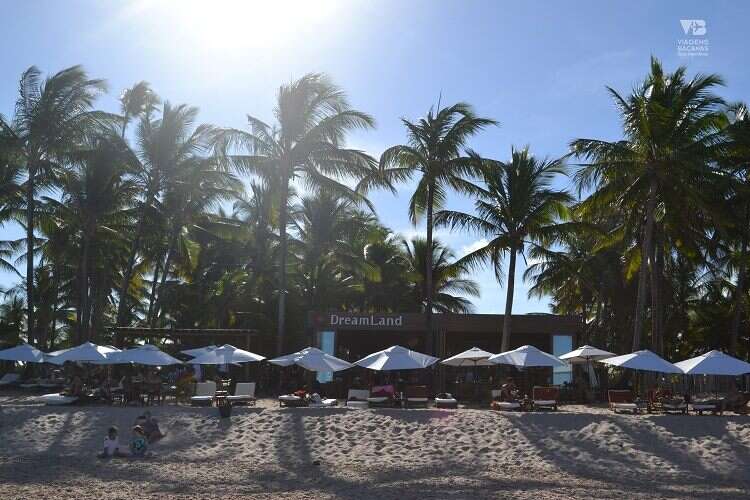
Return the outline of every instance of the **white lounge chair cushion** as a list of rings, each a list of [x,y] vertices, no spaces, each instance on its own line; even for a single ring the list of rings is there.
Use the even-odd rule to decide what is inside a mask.
[[[256,399],[254,396],[240,395],[230,395],[226,398],[230,401],[252,401]]]
[[[310,403],[310,407],[314,408],[318,408],[331,407],[335,406],[339,403],[337,399],[332,399],[328,398],[330,399],[323,399],[321,402],[317,403]]]
[[[516,402],[495,402],[494,406],[497,408],[502,409],[517,409],[521,407],[520,403]]]
[[[634,403],[613,403],[612,406],[617,409],[630,410],[634,410],[638,409],[638,405]]]
[[[368,402],[366,401],[360,401],[356,400],[358,401],[347,401],[346,404],[347,408],[364,409],[368,408]]]
[[[65,396],[58,393],[54,393],[50,394],[46,394],[38,397],[36,401],[43,403],[47,405],[64,405],[71,404],[77,401],[78,399],[77,397],[69,396]]]
[[[194,396],[190,398],[192,402],[193,401],[197,402],[206,401],[211,401],[213,400],[213,396]]]
[[[439,405],[440,404],[456,404],[458,403],[456,399],[452,398],[435,398],[435,403]]]
[[[687,407],[687,403],[663,403],[663,407],[666,409],[683,409]]]
[[[424,397],[411,397],[407,398],[407,401],[412,402],[428,402],[429,400],[428,398]]]
[[[716,408],[715,404],[706,403],[704,404],[693,404],[691,405],[693,410],[712,410]]]
[[[201,382],[196,384],[196,392],[195,397],[213,397],[216,392],[216,383],[212,381],[207,382]]]
[[[278,397],[279,401],[290,402],[295,402],[300,401],[303,399],[301,397],[293,395],[282,395]]]
[[[389,398],[387,397],[369,397],[368,399],[367,397],[367,402],[372,403],[383,403],[387,401],[388,401]]]
[[[552,400],[534,400],[533,403],[538,406],[556,406],[557,402],[558,401]]]

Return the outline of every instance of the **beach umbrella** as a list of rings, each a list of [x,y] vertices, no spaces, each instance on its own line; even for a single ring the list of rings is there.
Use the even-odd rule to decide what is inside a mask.
[[[160,350],[155,345],[144,345],[138,347],[108,354],[106,359],[113,364],[119,364],[132,363],[144,365],[159,366],[165,366],[169,365],[182,364],[181,361]]]
[[[45,356],[43,352],[28,344],[22,344],[8,349],[0,350],[0,360],[11,361],[27,362],[40,363],[45,361]]]
[[[384,350],[369,355],[355,362],[356,365],[373,370],[379,371],[402,370],[407,370],[425,368],[437,362],[438,358],[407,349],[401,346],[393,346]]]
[[[190,364],[209,365],[221,365],[237,363],[256,362],[264,360],[263,356],[237,348],[231,345],[225,345],[209,351],[189,361]]]
[[[516,349],[491,356],[488,360],[495,364],[505,364],[514,366],[518,368],[543,367],[563,367],[567,365],[554,356],[543,351],[533,346],[525,345]]]
[[[490,357],[494,355],[486,351],[482,350],[477,347],[473,347],[463,352],[441,361],[441,364],[457,367],[468,366],[491,366],[495,364],[487,360]]]
[[[90,342],[86,342],[80,345],[63,351],[58,354],[45,356],[45,360],[52,363],[60,365],[68,361],[75,362],[84,362],[98,364],[110,364],[107,355],[113,352],[118,352],[119,350],[110,346],[101,346]]]
[[[294,353],[269,360],[270,363],[284,367],[293,365],[297,365],[307,370],[317,372],[332,372],[344,370],[353,367],[354,365],[344,360],[337,358],[314,347],[309,347]]]
[[[188,356],[193,357],[197,357],[201,356],[218,348],[218,346],[214,345],[205,346],[205,347],[183,350],[179,352]]]
[[[750,363],[738,359],[717,350],[712,350],[702,355],[673,364],[680,369],[686,374],[695,375],[714,375],[737,376],[750,373]]]
[[[598,360],[598,362],[612,366],[637,370],[674,374],[684,374],[680,368],[665,360],[649,350],[641,350],[632,353],[605,359]]]
[[[614,357],[617,355],[616,354],[587,345],[585,345],[572,351],[559,356],[560,359],[572,364],[581,363],[587,363],[593,360],[599,360]]]

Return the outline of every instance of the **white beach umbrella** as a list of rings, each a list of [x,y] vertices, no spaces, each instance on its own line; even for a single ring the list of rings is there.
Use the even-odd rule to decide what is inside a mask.
[[[516,349],[491,356],[488,360],[495,364],[505,364],[514,366],[518,368],[543,367],[562,367],[567,365],[554,356],[543,351],[533,346],[525,345]]]
[[[210,351],[187,362],[193,364],[220,365],[237,363],[256,362],[264,360],[265,357],[251,352],[240,349],[228,344]]]
[[[441,364],[458,367],[465,366],[491,366],[495,364],[487,360],[490,357],[494,354],[483,350],[482,350],[477,347],[472,347],[472,348],[441,361]]]
[[[434,357],[404,348],[400,346],[393,346],[389,348],[369,355],[355,362],[356,365],[373,370],[381,371],[398,370],[407,370],[425,368],[437,362],[439,358]]]
[[[0,350],[0,360],[11,361],[27,362],[40,363],[45,361],[45,356],[43,352],[28,344],[22,344],[8,349]]]
[[[281,366],[285,366],[298,365],[310,371],[319,372],[332,372],[344,370],[353,367],[354,365],[346,361],[333,356],[322,351],[314,347],[309,347],[294,353],[269,360],[270,363]]]
[[[593,347],[594,346],[585,345],[572,351],[559,356],[560,359],[572,364],[581,363],[587,363],[593,360],[599,360],[614,357],[617,355],[616,354]]]
[[[750,363],[740,360],[715,349],[702,355],[673,364],[687,374],[702,375],[716,375],[737,376],[750,373]]]
[[[45,356],[45,360],[52,363],[60,365],[68,361],[77,362],[85,362],[99,364],[108,364],[107,354],[120,351],[112,346],[101,346],[90,342],[86,342],[80,345],[63,351],[58,354]]]
[[[169,365],[182,364],[181,361],[160,350],[155,345],[144,345],[142,346],[108,354],[107,358],[111,363],[116,364],[134,363],[136,364],[156,366],[165,366]]]
[[[649,350],[641,350],[632,353],[600,360],[598,362],[613,366],[637,370],[676,374],[684,374],[680,368],[665,360]]]
[[[188,356],[197,357],[201,356],[218,348],[218,346],[214,345],[205,346],[205,347],[183,350],[179,352]]]

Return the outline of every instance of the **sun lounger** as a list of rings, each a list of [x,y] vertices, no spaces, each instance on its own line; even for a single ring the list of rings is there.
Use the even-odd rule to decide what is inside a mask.
[[[532,392],[533,407],[535,410],[542,409],[546,409],[556,411],[560,392],[558,387],[550,387],[534,386]]]
[[[198,406],[209,406],[212,404],[216,391],[216,383],[212,381],[202,382],[196,384],[195,396],[190,397],[191,405]]]
[[[520,403],[516,401],[500,401],[499,399],[503,391],[499,389],[492,389],[491,392],[492,401],[491,404],[491,408],[495,410],[510,411],[521,410],[522,407]]]
[[[368,400],[370,396],[370,391],[365,389],[349,389],[345,406],[349,408],[364,409],[368,408],[369,405]]]
[[[442,409],[456,409],[458,406],[458,401],[449,393],[442,393],[435,396],[435,407]]]
[[[253,382],[238,382],[235,386],[234,395],[227,396],[227,400],[234,404],[240,403],[250,405],[255,405],[256,400],[255,395],[255,390],[256,384]]]
[[[279,406],[282,407],[296,407],[307,406],[308,404],[307,400],[303,397],[290,394],[285,395],[278,396]]]
[[[311,408],[328,408],[333,407],[338,405],[338,400],[331,398],[323,398],[318,394],[311,394],[310,400],[308,406]]]
[[[722,413],[721,405],[716,402],[712,401],[699,401],[690,404],[689,406],[690,410],[701,415],[705,412],[709,412],[721,415]]]
[[[405,390],[405,403],[406,407],[421,406],[427,407],[429,402],[427,386],[421,385],[419,386],[407,386]]]
[[[56,406],[61,405],[69,405],[75,403],[79,398],[71,396],[66,396],[59,393],[53,393],[40,396],[34,399],[34,401],[46,404],[47,405],[52,405]]]
[[[608,395],[609,407],[615,414],[619,411],[628,411],[634,413],[640,413],[640,407],[634,402],[633,393],[629,390],[608,390]]]
[[[374,386],[370,392],[370,396],[367,400],[369,407],[388,407],[393,406],[395,393],[395,388],[391,385],[386,385],[384,386]]]
[[[16,373],[5,373],[0,380],[0,387],[7,386],[12,386],[17,385],[20,381],[20,374]]]

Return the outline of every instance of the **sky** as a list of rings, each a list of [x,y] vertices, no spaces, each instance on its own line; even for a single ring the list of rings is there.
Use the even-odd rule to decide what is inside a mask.
[[[560,1],[556,2],[471,0],[357,1],[160,1],[30,0],[23,2],[0,1],[0,39],[5,48],[0,55],[0,114],[12,115],[20,73],[33,64],[48,73],[81,63],[92,77],[108,79],[109,93],[100,100],[100,108],[115,112],[121,90],[145,79],[164,100],[200,107],[200,122],[244,128],[247,113],[270,122],[277,87],[309,72],[325,72],[348,93],[352,106],[375,116],[377,130],[352,134],[348,143],[377,157],[386,148],[406,140],[400,118],[418,119],[441,98],[444,105],[460,101],[471,103],[479,115],[494,118],[502,125],[480,133],[469,145],[487,158],[508,159],[511,145],[528,145],[537,156],[559,157],[567,153],[570,140],[581,137],[616,139],[621,136],[617,115],[605,85],[626,93],[646,75],[651,54],[661,59],[669,71],[686,64],[690,73],[719,73],[728,83],[721,93],[727,100],[750,100],[750,66],[746,54],[750,2]],[[404,184],[396,197],[385,191],[369,195],[383,223],[405,235],[424,234],[424,226],[413,227],[406,214],[412,185]],[[506,293],[489,269],[472,275],[481,284],[482,298],[474,301],[478,313],[503,313]],[[527,298],[529,285],[521,281],[525,265],[519,260],[513,313],[548,312],[549,300]],[[479,244],[477,235],[439,230],[436,235],[460,256]],[[469,211],[473,201],[451,194],[446,208]],[[678,47],[698,43],[707,50],[700,56],[685,56]],[[0,238],[18,238],[19,228],[8,225],[0,229]],[[681,20],[699,20],[697,32],[685,33]],[[0,286],[7,289],[16,279],[0,272]],[[559,179],[558,186],[572,188],[569,179]]]

